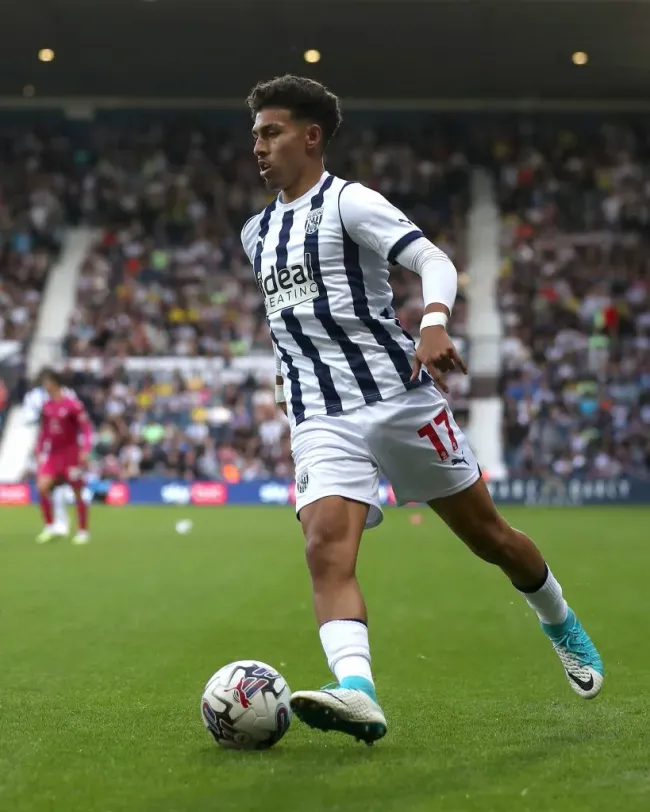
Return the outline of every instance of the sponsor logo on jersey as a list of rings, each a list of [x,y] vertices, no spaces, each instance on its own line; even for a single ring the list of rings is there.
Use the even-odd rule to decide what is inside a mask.
[[[306,253],[304,265],[296,264],[288,268],[277,269],[275,265],[271,265],[268,270],[263,269],[256,273],[256,283],[265,300],[267,314],[271,315],[285,308],[312,301],[319,295],[318,286],[313,277],[310,254]]]
[[[321,207],[310,212],[306,219],[305,230],[306,234],[313,234],[317,232],[323,217],[323,208]]]

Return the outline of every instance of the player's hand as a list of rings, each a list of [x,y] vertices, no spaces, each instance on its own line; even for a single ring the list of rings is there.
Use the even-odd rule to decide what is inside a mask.
[[[88,463],[89,455],[87,452],[81,452],[79,456],[79,466],[81,469],[85,469]]]
[[[459,369],[465,375],[469,372],[466,365],[459,355],[445,328],[440,325],[426,327],[422,330],[413,365],[411,380],[418,379],[422,366],[427,369],[436,384],[443,392],[448,393],[449,389],[445,381],[446,373]]]

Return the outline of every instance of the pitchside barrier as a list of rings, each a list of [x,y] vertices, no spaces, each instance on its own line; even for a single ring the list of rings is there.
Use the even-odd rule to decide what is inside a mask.
[[[295,483],[291,481],[273,480],[261,480],[235,484],[205,481],[188,482],[155,478],[126,481],[97,480],[89,483],[85,491],[85,500],[114,506],[135,505],[190,505],[211,506],[234,505],[287,505],[295,503]],[[496,503],[503,504],[536,505],[619,505],[650,504],[650,481],[627,477],[589,479],[556,477],[544,478],[515,478],[486,482]],[[0,485],[0,505],[26,505],[39,503],[34,483]],[[385,505],[396,504],[392,487],[384,482],[379,489],[379,501]],[[68,501],[72,501],[71,490]]]

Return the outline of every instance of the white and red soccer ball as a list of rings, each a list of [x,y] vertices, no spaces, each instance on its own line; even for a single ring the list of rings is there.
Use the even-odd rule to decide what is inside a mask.
[[[229,749],[252,750],[270,748],[284,736],[291,722],[292,715],[290,704],[291,692],[284,678],[272,667],[259,661],[238,661],[224,667],[214,674],[205,687],[201,702],[201,715],[205,726],[220,746]]]

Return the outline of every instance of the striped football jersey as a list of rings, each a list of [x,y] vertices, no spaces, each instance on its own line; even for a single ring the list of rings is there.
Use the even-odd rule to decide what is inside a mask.
[[[388,398],[431,381],[426,373],[411,383],[415,341],[401,328],[392,305],[392,290],[389,283],[389,266],[404,248],[423,234],[411,221],[380,194],[364,186],[324,173],[316,186],[294,202],[285,205],[278,197],[244,225],[241,242],[252,264],[258,288],[263,296],[273,344],[280,359],[289,416],[294,426],[317,414],[332,414]]]

